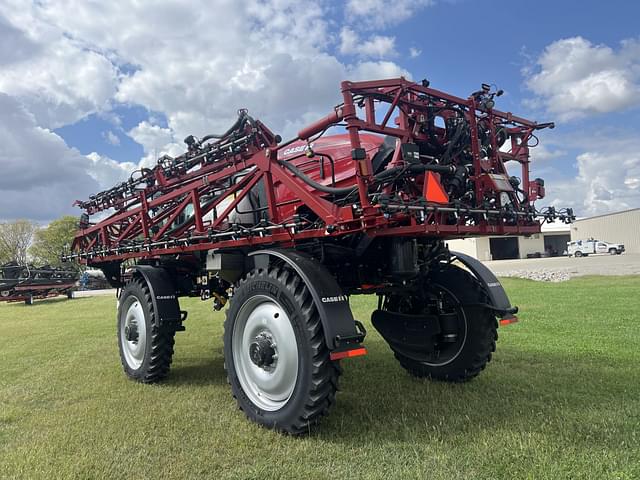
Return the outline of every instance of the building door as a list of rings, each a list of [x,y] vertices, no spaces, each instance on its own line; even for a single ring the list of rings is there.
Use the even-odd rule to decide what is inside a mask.
[[[566,252],[568,247],[567,243],[570,242],[570,235],[563,234],[559,235],[552,235],[544,234],[544,245],[545,251],[551,256],[558,256],[562,255]]]
[[[490,247],[491,255],[493,260],[511,259],[515,259],[519,258],[519,250],[517,237],[507,237],[503,238],[490,238]]]

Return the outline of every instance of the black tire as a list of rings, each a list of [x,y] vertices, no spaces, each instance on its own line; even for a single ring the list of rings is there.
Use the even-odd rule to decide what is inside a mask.
[[[165,378],[169,372],[173,354],[175,328],[161,328],[156,325],[156,319],[150,290],[145,280],[139,277],[135,277],[126,284],[121,293],[118,304],[117,333],[121,363],[126,374],[129,378],[142,383],[155,383]],[[125,330],[128,312],[135,301],[139,302],[143,316],[145,336],[144,341],[140,347],[144,349],[140,355],[140,364],[135,364],[128,355],[130,345],[125,338]]]
[[[255,269],[247,274],[236,286],[226,318],[224,333],[224,347],[225,367],[232,392],[238,406],[250,420],[273,429],[295,435],[306,433],[326,414],[335,402],[340,367],[338,363],[330,360],[318,311],[311,295],[303,280],[292,270],[285,266],[270,266],[269,269]],[[281,309],[289,324],[265,323],[265,328],[280,329],[292,332],[290,338],[296,345],[295,353],[289,353],[289,358],[298,358],[294,367],[285,367],[284,350],[278,350],[278,337],[275,333],[273,346],[278,359],[283,364],[273,363],[274,376],[277,368],[294,368],[296,372],[295,380],[290,380],[290,392],[277,400],[270,409],[258,404],[260,394],[266,402],[271,393],[261,389],[257,383],[249,383],[253,369],[272,367],[257,364],[251,357],[248,349],[236,347],[239,338],[245,338],[250,330],[248,318],[265,305],[270,308]],[[248,335],[255,340],[261,336],[262,332],[256,337]],[[267,330],[266,336],[272,333]]]
[[[617,249],[613,248],[611,248],[609,249],[609,253],[610,255],[614,255],[618,254],[618,253]]]
[[[443,359],[441,364],[418,361],[395,350],[394,355],[404,369],[416,377],[451,382],[465,382],[477,376],[487,365],[496,349],[498,323],[494,314],[487,306],[488,298],[485,291],[477,280],[467,272],[459,268],[449,266],[431,276],[428,288],[441,290],[452,296],[458,304],[458,308],[462,316],[459,320],[464,327],[464,331],[460,328],[457,335],[464,335],[459,345],[450,359]]]
[[[576,258],[579,258],[583,256],[583,253],[580,251],[576,251],[575,254],[574,254]]]

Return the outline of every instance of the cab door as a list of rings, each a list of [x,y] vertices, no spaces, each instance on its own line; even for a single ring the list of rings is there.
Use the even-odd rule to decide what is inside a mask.
[[[608,253],[608,245],[602,242],[597,242],[596,245],[596,253]]]

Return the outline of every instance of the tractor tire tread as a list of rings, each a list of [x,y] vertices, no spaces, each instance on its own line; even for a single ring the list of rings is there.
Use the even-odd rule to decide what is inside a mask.
[[[310,386],[304,406],[300,410],[295,418],[272,426],[277,430],[294,435],[309,433],[311,427],[317,424],[335,403],[338,386],[338,380],[341,370],[338,363],[330,360],[329,351],[326,345],[319,314],[309,290],[300,277],[291,269],[284,266],[273,266],[266,269],[255,269],[251,271],[237,283],[236,291],[243,288],[251,279],[269,278],[277,282],[293,296],[300,309],[302,323],[311,353],[311,377]],[[252,421],[257,421],[251,409],[247,410],[232,387],[233,396],[237,403],[239,409]],[[233,328],[233,321],[227,309],[227,317],[225,321],[225,339],[228,338],[229,330]],[[228,362],[224,362],[227,375],[227,382],[233,386],[228,368]]]
[[[477,336],[471,357],[466,361],[465,365],[453,372],[441,373],[437,370],[395,352],[394,355],[402,367],[415,377],[457,383],[467,382],[480,374],[492,359],[492,353],[496,351],[496,343],[498,339],[498,323],[493,313],[488,308],[482,307],[475,321],[481,322],[475,330]],[[451,269],[449,275],[452,283],[458,285],[469,284],[477,298],[477,304],[482,305],[488,304],[488,295],[480,283],[470,275],[461,269]]]
[[[158,327],[156,324],[155,312],[150,290],[145,280],[139,277],[135,277],[123,288],[123,294],[129,285],[136,284],[142,291],[144,296],[144,300],[149,310],[150,316],[149,322],[151,326],[151,333],[150,350],[144,354],[149,359],[145,370],[134,377],[138,382],[148,384],[156,383],[166,378],[169,373],[174,351],[175,337],[175,332],[173,329]],[[127,369],[126,361],[121,355],[121,362],[126,372]]]

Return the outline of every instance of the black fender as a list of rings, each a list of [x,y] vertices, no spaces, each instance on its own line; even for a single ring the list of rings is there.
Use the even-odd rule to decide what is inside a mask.
[[[186,312],[181,312],[176,289],[170,274],[165,268],[148,265],[134,265],[129,270],[134,276],[139,275],[144,279],[148,286],[150,291],[154,309],[156,313],[155,319],[157,327],[169,325],[173,325],[176,330],[184,330],[181,324],[186,318]]]
[[[451,251],[452,260],[456,259],[468,268],[485,289],[488,295],[491,307],[504,318],[509,318],[518,312],[518,307],[511,306],[509,299],[505,291],[500,282],[490,269],[483,264],[478,260],[468,255],[458,252]]]
[[[307,255],[296,251],[277,249],[250,252],[249,257],[253,262],[253,268],[267,268],[274,259],[283,261],[296,271],[305,283],[311,294],[319,313],[323,328],[327,347],[332,351],[350,349],[364,340],[366,332],[362,324],[353,318],[348,299],[334,278],[325,266]]]

